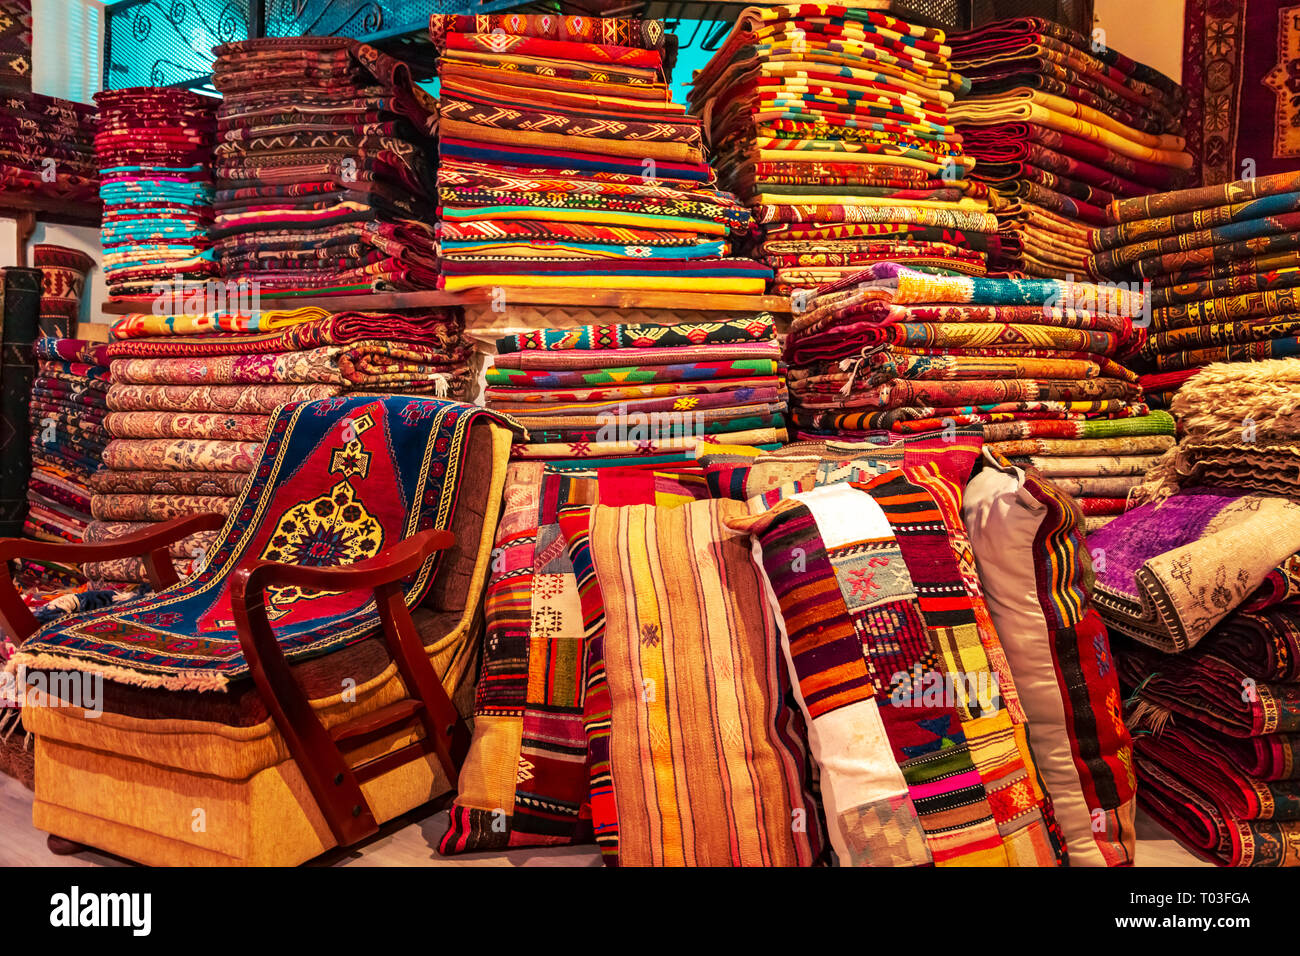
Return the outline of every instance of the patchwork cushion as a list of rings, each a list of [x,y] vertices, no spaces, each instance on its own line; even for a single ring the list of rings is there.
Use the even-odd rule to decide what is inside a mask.
[[[1046,480],[1015,467],[986,450],[984,469],[967,485],[963,509],[990,612],[1002,640],[1026,714],[1035,730],[1030,740],[1035,759],[1049,790],[1073,865],[1110,866],[1133,862],[1136,782],[1131,739],[1124,722],[1120,687],[1105,627],[1091,600],[1092,568],[1082,531],[1082,517],[1071,499]]]
[[[769,599],[780,613],[782,651],[796,686],[796,699],[808,720],[811,750],[818,767],[831,844],[844,865],[1057,865],[1062,844],[1027,745],[1025,722],[991,622],[985,611],[959,517],[960,490],[933,461],[926,466],[886,472],[862,482],[832,484],[788,495],[763,512],[731,519],[729,526],[753,535],[755,556],[764,570]]]
[[[461,773],[459,793],[439,849],[444,854],[590,841],[591,833],[586,760],[587,743],[583,719],[586,673],[586,648],[593,626],[580,601],[580,588],[559,523],[559,514],[571,509],[585,511],[596,498],[623,503],[682,504],[708,491],[703,477],[618,468],[602,469],[599,475],[564,474],[538,463],[518,462],[511,466],[506,516],[498,530],[496,555],[487,603],[487,640],[471,750]]]
[[[586,635],[573,572],[557,520],[562,505],[591,502],[597,489],[595,478],[547,472],[541,463],[518,462],[511,466],[505,515],[499,528],[486,607],[487,629],[483,667],[475,709],[475,729],[469,754],[461,771],[459,793],[438,851],[447,854],[513,847],[562,844],[590,839],[583,711]]]

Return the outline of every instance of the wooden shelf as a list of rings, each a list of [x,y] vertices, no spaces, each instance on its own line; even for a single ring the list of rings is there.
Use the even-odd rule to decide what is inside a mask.
[[[25,192],[0,191],[0,216],[15,213],[32,213],[38,221],[61,224],[92,226],[99,226],[102,218],[102,208],[97,200],[92,203],[53,199]]]
[[[26,250],[37,222],[93,227],[99,227],[103,209],[97,199],[92,203],[53,199],[26,192],[0,190],[0,218],[12,218],[17,224],[17,246],[19,253],[19,264],[24,264],[27,260]]]

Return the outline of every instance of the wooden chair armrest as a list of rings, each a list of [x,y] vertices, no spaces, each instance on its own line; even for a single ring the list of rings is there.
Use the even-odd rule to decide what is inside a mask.
[[[105,561],[142,555],[151,586],[158,591],[179,582],[168,550],[172,543],[199,532],[220,529],[226,519],[215,512],[176,518],[111,541],[97,543],[40,541],[21,538],[0,538],[0,625],[15,643],[20,643],[40,627],[13,583],[8,561],[16,559],[42,560],[69,563]]]
[[[456,539],[451,532],[430,530],[412,536],[364,561],[338,567],[309,567],[257,560],[236,570],[232,578],[231,603],[237,633],[252,679],[340,845],[348,845],[378,829],[357,778],[334,738],[316,715],[305,692],[298,685],[267,616],[263,592],[269,585],[284,584],[323,591],[373,590],[387,646],[409,692],[433,711],[433,722],[426,723],[426,737],[436,726],[440,730],[433,744],[440,758],[450,755],[451,739],[459,718],[415,631],[399,582],[419,569],[432,553],[452,547]]]

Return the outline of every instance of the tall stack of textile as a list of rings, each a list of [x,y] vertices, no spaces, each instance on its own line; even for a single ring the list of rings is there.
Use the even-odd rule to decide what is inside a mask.
[[[1112,631],[1131,639],[1113,642],[1134,735],[1140,800],[1149,813],[1195,853],[1229,865],[1275,866],[1300,864],[1300,565],[1300,363],[1289,359],[1209,365],[1180,389],[1171,409],[1185,431],[1181,439],[1132,494],[1135,507],[1089,540],[1097,571],[1094,599]]]
[[[96,110],[93,106],[19,90],[0,91],[0,192],[10,192],[42,199],[64,201],[87,210],[97,209],[98,170],[94,145]]]
[[[774,448],[786,441],[787,396],[772,315],[763,313],[701,324],[588,326],[572,329],[542,329],[499,339],[493,366],[486,371],[485,406],[511,416],[529,432],[512,450],[512,457],[592,469],[610,464],[647,465],[693,461],[696,447],[712,443]]]
[[[104,425],[109,377],[107,346],[82,340],[45,337],[36,342],[37,373],[31,392],[30,417],[32,468],[27,494],[28,511],[23,528],[24,535],[38,540],[80,542],[91,520],[91,477],[100,466],[108,437]],[[77,567],[24,561],[18,577],[25,589],[40,592],[79,586],[85,580]]]
[[[1091,231],[1106,224],[1105,208],[1110,202],[1180,185],[1193,162],[1180,134],[1182,90],[1165,75],[1049,20],[1023,18],[996,22],[951,38],[953,68],[971,82],[971,91],[948,112],[970,156],[977,160],[972,177],[991,186],[994,210],[1001,225],[1000,254],[994,260],[997,268],[1060,278],[1088,276]]]
[[[208,251],[212,196],[211,163],[217,100],[187,91],[167,88],[139,87],[98,92],[95,97],[101,112],[95,140],[101,178],[100,195],[105,209],[101,232],[105,280],[111,300],[154,301],[162,284],[179,302],[204,289],[216,269]]]
[[[1164,454],[1175,445],[1176,424],[1170,413],[1153,409],[1149,414],[1114,420],[1004,422],[984,425],[985,447],[1016,465],[1036,470],[1057,488],[1076,499],[1084,518],[1083,531],[1091,533],[1105,526],[1126,510],[1130,493],[1145,482],[1149,471],[1159,465]]]
[[[1170,192],[1112,203],[1108,210],[1111,225],[1096,232],[1092,268],[1112,279],[1151,283],[1152,327],[1140,354],[1146,363],[1143,384],[1157,403],[1167,406],[1180,386],[1208,363],[1248,361],[1300,354],[1300,310],[1296,299],[1300,281],[1300,170],[1213,186]]]
[[[988,257],[998,249],[997,220],[988,212],[987,190],[966,176],[975,161],[965,154],[947,113],[963,82],[950,71],[944,33],[876,12],[835,6],[789,5],[747,9],[710,63],[695,76],[690,109],[706,121],[721,183],[751,205],[763,229],[762,258],[776,269],[776,291],[785,292],[835,281],[874,262],[890,260],[942,271],[984,275]]]
[[[223,278],[257,284],[263,296],[321,295],[432,289],[437,284],[432,164],[437,103],[413,83],[407,65],[347,37],[275,37],[222,44],[214,49],[213,84],[223,95],[217,117],[218,140],[214,162],[216,184],[214,246]]]
[[[103,453],[104,470],[93,476],[89,540],[105,540],[151,523],[201,511],[227,514],[253,466],[275,408],[283,402],[329,398],[358,392],[430,394],[463,400],[470,397],[469,352],[457,313],[439,310],[398,314],[348,312],[332,314],[313,308],[243,314],[225,313],[199,316],[136,314],[117,321],[106,353],[112,361],[106,426],[111,439]],[[96,581],[136,581],[143,572],[139,562],[129,561],[92,569]],[[184,573],[201,557],[210,534],[175,545],[172,555]]]
[[[438,48],[441,107],[438,177],[443,278],[440,286],[452,292],[474,287],[651,289],[725,293],[760,293],[772,274],[756,262],[733,256],[733,244],[751,232],[751,215],[733,196],[714,188],[714,174],[705,162],[701,122],[672,101],[661,21],[542,15],[460,16],[433,14],[430,36]]]
[[[842,282],[821,288],[804,312],[795,315],[784,345],[798,437],[886,442],[902,434],[980,424],[994,449],[1053,478],[1066,477],[1090,520],[1122,512],[1125,494],[1173,442],[1173,424],[1167,415],[1150,415],[1135,375],[1119,362],[1143,341],[1134,320],[1143,310],[1142,295],[1111,287],[1046,279],[931,276],[894,263],[880,263]]]

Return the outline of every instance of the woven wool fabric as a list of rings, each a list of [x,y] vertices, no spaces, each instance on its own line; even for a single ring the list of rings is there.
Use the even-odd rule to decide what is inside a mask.
[[[1293,131],[1298,113],[1285,77],[1300,38],[1289,5],[1279,0],[1255,0],[1231,4],[1192,0],[1185,11],[1183,46],[1183,71],[1188,93],[1187,121],[1189,140],[1196,151],[1201,183],[1214,186],[1243,176],[1243,163],[1249,160],[1251,169],[1262,176],[1293,170],[1300,155],[1300,142]]]
[[[1181,135],[1181,90],[1168,78],[1064,27],[1038,18],[992,22],[952,38],[954,66],[971,84],[971,95],[957,102],[950,113],[968,152],[979,161],[972,175],[990,189],[1003,240],[994,262],[1003,269],[1055,277],[1092,274],[1088,261],[1094,228],[1107,225],[1107,205],[1180,184],[1193,162]]]
[[[270,414],[280,405],[289,402],[311,401],[333,397],[340,392],[338,386],[317,384],[225,385],[157,385],[116,383],[109,388],[104,398],[108,408],[117,411],[223,412],[233,414]]]
[[[178,414],[167,412],[110,412],[105,417],[104,426],[113,437],[134,439],[171,438],[215,439],[228,441],[259,442],[266,438],[270,422],[270,416],[205,414]]]
[[[1153,455],[1162,453],[1175,445],[1173,435],[1135,435],[1100,438],[1075,439],[1071,438],[1031,438],[989,443],[990,451],[1007,456],[1074,456],[1091,454],[1100,455]]]
[[[8,87],[0,80],[0,100],[5,107],[0,116],[0,187],[10,193],[98,209],[97,195],[99,171],[95,156],[96,109],[92,106],[30,92],[28,88]]]
[[[1112,477],[1144,475],[1151,467],[1161,460],[1159,455],[1093,456],[1051,456],[1031,455],[1013,457],[1015,464],[1031,467],[1044,476],[1054,478],[1062,476],[1079,477]]]
[[[223,95],[216,119],[221,141],[214,150],[216,209],[211,234],[214,255],[226,277],[258,283],[263,298],[436,288],[439,263],[433,231],[434,185],[429,160],[437,122],[435,101],[413,83],[408,66],[367,45],[342,37],[275,38],[226,43],[214,49],[213,83]]]
[[[897,435],[974,423],[996,428],[998,440],[1079,439],[1076,455],[1100,459],[1119,453],[1134,455],[1132,467],[1149,462],[1148,447],[1167,443],[1145,437],[1172,429],[1172,421],[1153,431],[1133,425],[1134,442],[1126,441],[1127,430],[1088,429],[1090,423],[1145,417],[1148,412],[1136,374],[1121,363],[1145,342],[1146,298],[1135,289],[1066,280],[927,275],[895,262],[881,262],[822,289],[796,313],[784,345],[795,421],[801,438],[893,432]],[[1038,454],[1034,447],[1023,445],[1017,454]]]
[[[1058,438],[1062,439],[1085,438],[1098,439],[1126,436],[1175,435],[1176,426],[1173,416],[1164,411],[1154,411],[1147,415],[1131,418],[1111,420],[1061,421],[1030,421],[997,423],[984,425],[984,439],[990,443],[1036,438]]]
[[[597,505],[590,514],[589,557],[604,608],[599,671],[608,704],[607,772],[602,752],[591,752],[594,824],[617,865],[811,865],[818,853],[818,814],[803,786],[803,760],[792,735],[792,712],[782,703],[788,679],[776,652],[776,628],[743,536],[726,530],[725,521],[745,512],[739,502],[703,500],[670,510],[643,505],[615,508]],[[610,811],[616,813],[617,843],[612,842]],[[583,560],[575,550],[575,568]]]
[[[95,138],[96,156],[101,172],[100,195],[105,211],[100,233],[105,281],[111,300],[158,294],[158,288],[167,288],[169,297],[178,301],[192,293],[202,295],[206,281],[216,274],[207,233],[212,221],[212,146],[214,141],[216,100],[184,90],[138,87],[100,91],[95,96],[101,118]]]
[[[663,326],[642,324],[623,326],[589,326],[576,329],[541,329],[499,339],[496,344],[499,355],[528,350],[596,349],[653,348],[733,342],[765,341],[774,338],[773,321],[769,314],[762,314],[714,323],[684,324],[680,326]]]
[[[702,122],[671,101],[662,22],[592,17],[459,17],[434,15],[430,33],[441,52],[438,187],[442,227],[440,287],[452,292],[485,287],[540,289],[584,284],[607,289],[649,289],[723,293],[761,293],[772,274],[770,269],[732,254],[731,241],[749,233],[752,214],[731,195],[711,187],[715,175],[704,162]]]
[[[122,471],[103,469],[90,476],[89,489],[99,495],[146,494],[217,496],[235,497],[239,495],[248,479],[246,473],[202,471],[191,472],[134,470]]]
[[[201,359],[177,358],[121,359],[113,364],[114,383],[145,385],[185,384],[202,385],[248,385],[282,383],[335,385],[343,389],[381,389],[436,393],[440,395],[463,395],[467,387],[461,363],[451,363],[444,354],[418,345],[374,340],[291,352],[256,355],[210,356]]]
[[[276,331],[259,333],[254,330],[213,330],[201,335],[187,336],[131,337],[126,341],[110,343],[105,350],[108,357],[188,357],[208,355],[290,352],[327,346],[351,344],[369,339],[383,339],[421,345],[442,352],[447,361],[463,358],[462,322],[453,314],[443,309],[402,314],[346,312],[316,317],[309,315]]]
[[[98,468],[108,434],[103,424],[107,374],[102,346],[78,339],[38,338],[32,348],[37,374],[28,411],[32,471],[26,491],[27,507],[22,529],[25,537],[54,541],[80,541],[92,520],[92,501],[88,484],[90,474]],[[77,568],[60,563],[27,561],[20,563],[15,580],[31,603],[48,600],[70,587],[84,587],[84,577]],[[67,388],[66,396],[78,395],[82,402],[36,394],[56,384]]]
[[[696,445],[721,441],[767,446],[786,439],[786,395],[778,345],[769,314],[759,313],[721,321],[666,325],[604,326],[584,325],[571,329],[543,329],[502,339],[498,344],[501,353],[485,371],[487,407],[516,415],[529,434],[512,449],[513,457],[581,461],[585,467],[603,467],[624,458],[645,466],[689,460]]]
[[[1137,766],[1142,784],[1141,799],[1148,812],[1190,850],[1215,862],[1244,866],[1295,865],[1297,807],[1293,743],[1300,716],[1300,672],[1295,668],[1300,639],[1296,610],[1298,555],[1284,557],[1243,600],[1221,594],[1228,613],[1192,648],[1173,656],[1134,644],[1118,656],[1121,677],[1129,694],[1129,723],[1138,729]]]
[[[493,369],[508,370],[508,374],[555,371],[563,372],[583,369],[591,364],[590,351],[557,350],[519,352],[496,356]],[[641,365],[648,369],[675,365],[693,359],[701,354],[699,345],[669,346],[651,351],[634,348],[605,350],[599,357],[603,364],[616,371],[622,366]],[[715,362],[769,358],[775,360],[780,356],[780,345],[773,340],[768,342],[724,343],[711,343],[706,354]]]
[[[1106,552],[1105,569],[1099,567],[1094,599],[1110,627],[1170,654],[1195,646],[1210,630],[1262,583],[1282,561],[1300,549],[1300,509],[1288,499],[1203,488],[1188,488],[1156,505],[1145,504],[1117,518],[1088,541],[1095,555],[1100,548]]]
[[[261,447],[258,442],[243,442],[208,439],[114,439],[103,450],[103,463],[107,468],[116,470],[252,472]]]
[[[195,334],[222,331],[254,331],[269,332],[302,322],[310,322],[324,319],[330,314],[322,309],[308,307],[291,310],[268,310],[246,313],[217,310],[194,314],[135,313],[124,316],[113,323],[112,334],[117,339],[151,336]]]
[[[135,495],[131,494],[94,495],[91,499],[91,512],[94,519],[102,521],[166,521],[193,514],[213,513],[225,516],[231,512],[235,498],[197,495],[176,495],[152,493]]]
[[[329,565],[349,564],[376,555],[391,542],[427,528],[447,528],[459,495],[462,449],[470,429],[492,419],[488,413],[455,403],[408,398],[354,399],[289,405],[279,410],[257,462],[262,471],[234,504],[218,545],[196,575],[149,598],[40,630],[26,641],[11,662],[32,669],[67,669],[102,674],[106,679],[147,687],[215,691],[248,674],[229,616],[230,572],[250,556],[289,563],[306,559]],[[369,594],[318,594],[287,587],[267,591],[278,641],[289,658],[323,654],[373,634],[380,623]],[[436,554],[401,588],[407,606],[419,603],[430,583],[440,555]],[[331,552],[321,557],[313,541],[328,530]],[[195,651],[193,637],[202,632],[206,650]],[[351,531],[347,537],[336,535],[340,526]],[[167,624],[158,625],[165,607]]]
[[[578,582],[558,527],[558,510],[565,505],[580,507],[595,494],[593,479],[542,473],[540,467],[517,463],[511,467],[507,508],[496,537],[502,558],[488,585],[487,614],[488,639],[476,708],[474,746],[461,774],[460,791],[438,851],[447,854],[520,846],[564,844],[590,838],[583,714],[587,627],[577,595]]]
[[[30,0],[4,0],[0,5],[0,89],[13,89],[30,92],[31,86],[32,56],[32,13]]]
[[[1061,840],[1039,787],[1025,737],[1023,712],[980,592],[959,514],[946,511],[934,495],[949,496],[956,490],[933,465],[904,472],[887,471],[863,484],[834,484],[785,498],[764,514],[731,524],[752,533],[769,582],[769,593],[784,617],[782,648],[799,683],[796,698],[809,719],[833,844],[843,863],[882,865],[1056,865],[1063,856]]]
[[[1200,857],[1231,866],[1293,866],[1300,843],[1300,823],[1290,815],[1296,801],[1294,783],[1268,784],[1246,777],[1232,764],[1174,730],[1138,741],[1144,808]]]
[[[946,115],[955,95],[964,91],[966,82],[948,70],[949,49],[942,31],[919,27],[882,13],[829,5],[789,5],[745,10],[712,59],[694,78],[690,110],[708,123],[721,181],[751,205],[769,241],[781,237],[783,248],[762,247],[765,260],[776,268],[775,289],[783,293],[839,279],[872,262],[893,259],[944,270],[984,274],[989,243],[996,242],[997,220],[988,213],[987,190],[970,178],[971,160]],[[859,247],[846,257],[829,255],[810,233],[792,233],[788,227],[805,226],[828,231],[851,225],[880,227],[873,247]],[[904,223],[928,228],[949,245],[909,248]]]

